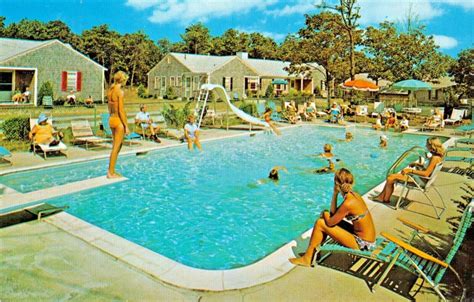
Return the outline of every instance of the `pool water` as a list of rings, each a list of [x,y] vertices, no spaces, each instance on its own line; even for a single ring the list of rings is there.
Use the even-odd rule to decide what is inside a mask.
[[[281,137],[263,134],[252,137],[247,136],[233,139],[225,139],[204,143],[204,153],[188,152],[184,146],[152,152],[145,156],[120,156],[117,170],[129,180],[114,184],[59,197],[46,201],[52,204],[69,206],[68,212],[84,220],[186,265],[206,269],[228,269],[248,265],[266,256],[311,227],[322,209],[328,208],[333,188],[333,174],[314,174],[309,170],[327,165],[326,161],[308,155],[320,153],[325,143],[334,145],[333,153],[341,160],[336,166],[345,167],[352,171],[356,180],[355,190],[361,194],[383,181],[390,165],[406,150],[414,145],[425,146],[426,136],[387,133],[389,147],[386,151],[378,148],[380,132],[350,127],[355,139],[348,143],[340,141],[344,138],[346,129],[306,126],[286,130]],[[108,160],[90,162],[2,176],[0,182],[22,192],[26,192],[98,176],[105,174]],[[258,181],[266,178],[270,169],[277,165],[286,167],[289,173],[281,172],[279,183]]]

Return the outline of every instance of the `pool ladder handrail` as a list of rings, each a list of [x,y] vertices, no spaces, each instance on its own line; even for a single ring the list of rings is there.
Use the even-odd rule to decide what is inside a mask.
[[[423,147],[417,146],[415,146],[411,148],[403,153],[392,165],[388,170],[386,176],[393,174],[393,170],[398,167],[399,164],[409,155],[415,152],[417,153],[418,156],[421,156],[421,154],[426,152],[426,151]],[[422,153],[417,152],[418,151],[422,151]]]

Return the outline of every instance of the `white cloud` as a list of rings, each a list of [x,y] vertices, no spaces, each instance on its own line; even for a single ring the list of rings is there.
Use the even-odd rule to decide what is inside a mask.
[[[205,21],[212,18],[227,17],[225,16],[244,14],[256,10],[262,11],[274,4],[279,0],[262,0],[258,1],[252,0],[190,0],[127,0],[127,5],[140,10],[149,9],[152,11],[151,16],[147,19],[154,23],[161,23],[178,22],[182,24],[188,24],[197,21]]]
[[[455,47],[458,45],[458,41],[455,38],[447,36],[441,35],[433,35],[434,40],[436,45],[437,45],[442,49],[450,49]]]
[[[278,8],[270,10],[267,11],[268,14],[276,16],[286,16],[296,14],[304,14],[316,9],[315,4],[317,3],[313,2],[310,2],[306,0],[299,0],[295,2],[297,3],[286,4],[283,8]]]
[[[438,6],[431,3],[432,1],[423,0],[417,1],[385,0],[386,1],[369,0],[359,0],[359,4],[361,8],[360,12],[361,16],[360,24],[377,24],[383,21],[400,21],[406,19],[407,13],[411,10],[420,20],[429,20],[435,17],[441,16],[443,14],[443,10]]]
[[[474,9],[474,1],[470,0],[433,0],[434,3],[446,4],[454,6],[459,6],[467,10],[471,10]]]

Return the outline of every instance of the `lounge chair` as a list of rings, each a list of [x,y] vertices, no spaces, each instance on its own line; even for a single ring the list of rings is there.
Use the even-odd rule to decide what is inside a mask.
[[[35,155],[39,152],[43,152],[43,158],[47,160],[47,154],[50,153],[58,153],[68,157],[67,147],[61,140],[58,145],[52,146],[48,144],[39,144],[33,141],[31,142],[32,146],[33,154]],[[30,118],[29,121],[30,126],[30,130],[34,129],[33,128],[37,123],[37,119],[35,118]],[[52,127],[52,118],[48,118],[47,123],[49,123]]]
[[[12,165],[12,163],[10,159],[12,155],[11,155],[10,151],[5,148],[0,146],[0,164],[3,165]]]
[[[269,101],[268,104],[269,108],[272,109],[272,113],[271,118],[273,121],[280,122],[286,122],[286,120],[282,119],[282,118],[278,112],[277,113],[276,105],[273,101]]]
[[[43,96],[42,101],[42,105],[43,103],[44,108],[53,108],[53,100],[51,96]]]
[[[463,135],[472,135],[473,132],[474,134],[474,118],[471,117],[471,123],[467,125],[463,125],[458,127],[453,130],[455,130],[453,134],[459,133]]]
[[[453,110],[449,119],[446,119],[444,120],[445,124],[451,124],[455,125],[457,123],[462,123],[462,119],[464,115],[464,110],[462,109],[453,109]]]
[[[355,117],[356,121],[357,120],[357,116],[360,116],[364,118],[364,122],[365,121],[367,120],[368,112],[368,106],[366,105],[358,105],[360,106],[356,106]]]
[[[429,177],[424,177],[417,175],[411,174],[407,174],[407,180],[404,182],[397,182],[397,184],[401,184],[403,187],[396,204],[394,209],[398,209],[402,200],[402,199],[406,200],[410,190],[416,190],[422,192],[429,201],[435,212],[438,219],[440,219],[442,214],[446,208],[444,201],[441,195],[434,185],[433,187],[432,185],[442,167],[443,162],[437,164]],[[433,188],[440,198],[443,206],[441,207],[435,205],[432,200],[427,193],[431,187]],[[438,213],[438,208],[442,211]]]
[[[73,138],[73,144],[84,144],[87,151],[91,147],[103,147],[105,143],[111,142],[111,139],[100,137],[94,135],[88,121],[86,120],[79,121],[71,121],[71,126]]]
[[[109,120],[110,114],[108,113],[103,113],[102,115],[101,113],[101,118],[104,134],[105,132],[106,137],[111,138],[112,136],[112,130],[110,127]],[[135,139],[139,139],[143,138],[136,132],[132,132],[130,133],[124,137],[124,141],[129,143],[129,145],[131,145]]]
[[[455,142],[455,146],[456,148],[458,144],[468,144],[466,145],[474,144],[474,138],[467,138],[463,139],[457,139]]]
[[[387,233],[382,232],[381,235],[391,243],[396,244],[396,250],[394,251],[391,263],[396,266],[415,274],[428,282],[443,301],[446,301],[446,299],[440,290],[439,285],[445,273],[448,268],[453,269],[450,264],[462,244],[465,236],[472,223],[473,218],[472,214],[474,206],[474,202],[472,200],[466,208],[462,216],[450,250],[445,259],[441,260],[439,256],[435,257],[430,255],[411,245],[411,241],[416,237],[420,237],[426,243],[422,235],[430,233],[428,229],[400,218],[404,224],[410,227],[414,230],[411,236],[410,242],[407,243]],[[431,253],[437,254],[437,252],[428,244]],[[455,275],[458,276],[457,272]]]
[[[376,247],[371,251],[352,249],[341,245],[329,237],[319,248],[319,257],[316,263],[321,263],[329,256],[334,253],[344,253],[373,260],[387,264],[383,272],[378,270],[384,267],[370,263],[363,267],[366,275],[380,276],[370,290],[374,292],[378,286],[383,283],[394,265],[399,267],[424,279],[430,284],[438,295],[445,301],[446,300],[439,289],[439,285],[450,263],[461,245],[467,230],[472,225],[472,214],[474,203],[472,200],[465,210],[462,217],[451,248],[446,258],[442,260],[432,256],[411,245],[414,238],[419,237],[425,241],[422,235],[429,233],[429,229],[425,228],[401,218],[399,218],[405,225],[413,229],[410,240],[406,243],[387,233],[383,232],[376,239]],[[435,253],[434,249],[430,247],[431,251]]]
[[[380,114],[383,114],[385,107],[384,103],[382,102],[374,102],[374,110],[371,114],[371,117],[376,117]]]
[[[265,104],[263,103],[256,103],[257,116],[260,117],[265,113]]]

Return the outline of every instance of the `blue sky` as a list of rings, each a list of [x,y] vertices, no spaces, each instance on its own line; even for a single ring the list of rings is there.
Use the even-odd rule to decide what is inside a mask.
[[[0,15],[7,17],[6,23],[17,22],[24,18],[41,20],[45,22],[58,19],[68,24],[75,33],[79,33],[96,25],[107,24],[113,29],[121,33],[128,33],[143,30],[155,41],[161,38],[167,38],[173,41],[178,41],[185,28],[190,24],[201,21],[210,29],[212,35],[219,35],[230,28],[248,32],[258,32],[270,36],[280,43],[287,33],[296,33],[304,24],[304,13],[316,13],[314,2],[305,0],[0,0]],[[361,26],[375,25],[384,20],[397,21],[403,20],[410,8],[427,27],[426,33],[434,36],[441,51],[455,57],[460,50],[474,47],[474,0],[359,0],[362,18],[360,22]]]

